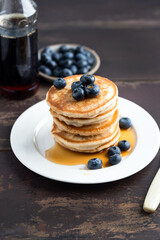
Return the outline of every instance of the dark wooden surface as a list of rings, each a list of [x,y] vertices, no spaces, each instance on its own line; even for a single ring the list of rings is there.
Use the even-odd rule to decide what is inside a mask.
[[[126,239],[135,240],[139,239],[160,240],[160,208],[153,214],[146,214],[142,209],[144,198],[151,182],[159,167],[160,152],[156,157],[147,167],[140,172],[125,179],[111,183],[96,185],[79,185],[67,184],[50,180],[33,173],[22,165],[16,158],[11,149],[9,141],[11,127],[19,115],[27,108],[43,99],[50,85],[41,79],[40,89],[36,95],[24,101],[10,101],[0,97],[0,240],[11,240],[24,239],[28,240],[91,239]],[[160,2],[150,0],[124,1],[102,0],[71,0],[65,1],[37,0],[39,8],[39,47],[54,43],[67,42],[80,43],[95,49],[100,55],[102,62],[101,66],[97,74],[110,77],[119,86],[119,95],[135,102],[147,110],[160,126],[160,113],[159,109],[160,93]],[[155,141],[149,138],[148,141]]]

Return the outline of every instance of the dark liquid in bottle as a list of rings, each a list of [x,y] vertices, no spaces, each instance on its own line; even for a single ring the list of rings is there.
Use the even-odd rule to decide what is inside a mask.
[[[38,73],[37,66],[38,62],[37,55],[37,30],[36,30],[24,36],[17,37],[6,36],[1,34],[0,37],[0,90],[3,95],[7,97],[12,98],[20,99],[28,97],[32,95],[37,91],[38,87]]]

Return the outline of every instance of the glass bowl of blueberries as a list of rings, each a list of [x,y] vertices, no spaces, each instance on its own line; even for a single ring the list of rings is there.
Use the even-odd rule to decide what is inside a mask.
[[[63,78],[71,75],[82,74],[94,74],[98,69],[100,65],[100,59],[97,53],[93,50],[85,46],[83,46],[75,44],[57,44],[55,45],[51,45],[39,50],[38,56],[39,60],[39,75],[44,78],[48,81],[52,82],[57,78],[61,77]]]

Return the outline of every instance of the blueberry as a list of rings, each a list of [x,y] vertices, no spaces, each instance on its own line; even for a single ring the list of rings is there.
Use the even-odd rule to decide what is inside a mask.
[[[52,54],[52,59],[56,61],[56,62],[60,62],[59,61],[62,57],[62,53],[54,52]]]
[[[59,67],[57,67],[53,70],[52,75],[55,77],[59,77],[60,75],[60,71],[63,70]]]
[[[85,51],[83,47],[84,46],[79,46],[76,48],[76,52],[79,53],[84,53]]]
[[[42,64],[39,68],[39,71],[49,76],[53,75],[52,74],[52,71],[47,67],[43,65]]]
[[[116,154],[121,154],[121,151],[119,147],[115,146],[111,147],[110,147],[108,151],[108,156],[110,156]]]
[[[88,63],[88,64],[92,66],[94,63],[94,59],[95,58],[91,57],[87,59]]]
[[[90,52],[89,51],[85,51],[85,55],[88,59],[89,58],[92,56]]]
[[[73,59],[74,57],[74,53],[70,51],[66,52],[65,52],[63,56],[64,58],[69,59]]]
[[[66,45],[62,45],[59,49],[59,52],[63,53],[68,51],[68,47]]]
[[[72,71],[70,69],[66,68],[65,68],[61,70],[60,73],[60,77],[65,77],[73,75]]]
[[[73,52],[74,53],[75,52],[75,48],[69,48],[68,50],[69,52]]]
[[[73,62],[71,59],[62,59],[59,63],[60,66],[63,67],[67,68],[71,67],[71,66]]]
[[[82,82],[78,81],[76,81],[72,83],[71,88],[73,90],[79,87],[82,87],[83,89],[83,85]]]
[[[98,96],[100,92],[100,88],[99,87],[97,84],[91,84],[85,87],[85,94],[87,98],[92,98]]]
[[[85,97],[84,89],[80,87],[78,87],[74,89],[72,95],[75,100],[79,101],[84,99]]]
[[[80,79],[80,80],[84,85],[88,85],[94,83],[95,81],[95,77],[93,75],[89,74],[87,74],[83,75]]]
[[[66,80],[62,78],[57,78],[59,79],[55,79],[53,82],[53,86],[54,84],[55,88],[59,89],[63,89],[66,85]]]
[[[82,68],[87,66],[88,64],[86,60],[78,60],[77,64],[76,64],[78,68]]]
[[[64,60],[65,59],[61,59],[59,62],[59,66],[64,67],[64,63],[65,65]]]
[[[88,66],[88,70],[89,72],[92,68],[89,64]]]
[[[85,55],[81,53],[77,53],[75,57],[76,59],[81,60],[86,60],[87,59]]]
[[[51,61],[52,61],[52,60],[51,56],[45,53],[42,53],[41,56],[41,62],[46,65]]]
[[[96,169],[100,169],[102,166],[102,160],[98,158],[93,158],[89,160],[87,165],[89,169],[93,169],[92,170]]]
[[[73,74],[77,74],[78,70],[77,66],[75,65],[71,65],[71,67],[70,68]]]
[[[44,53],[51,56],[53,52],[53,50],[49,47],[47,47],[43,49],[42,54]]]
[[[47,66],[52,70],[56,68],[57,64],[53,59],[52,61],[48,61]]]
[[[116,164],[120,163],[121,159],[122,159],[120,154],[114,154],[115,155],[111,155],[109,158],[109,163],[112,165],[116,165]]]
[[[119,121],[120,128],[123,129],[127,129],[131,127],[132,126],[132,122],[131,122],[130,118],[124,117],[126,118],[121,118]]]
[[[78,74],[84,74],[88,72],[88,67],[83,67],[78,69]]]
[[[118,145],[118,146],[121,150],[122,151],[126,151],[130,148],[130,144],[127,140],[123,140],[119,142]]]

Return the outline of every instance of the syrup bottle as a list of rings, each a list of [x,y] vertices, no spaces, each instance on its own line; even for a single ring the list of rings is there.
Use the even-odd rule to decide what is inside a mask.
[[[37,7],[35,3],[31,0],[2,0],[0,3],[0,93],[4,96],[13,99],[21,99],[26,98],[32,95],[37,91],[38,87],[38,66],[37,25]]]

